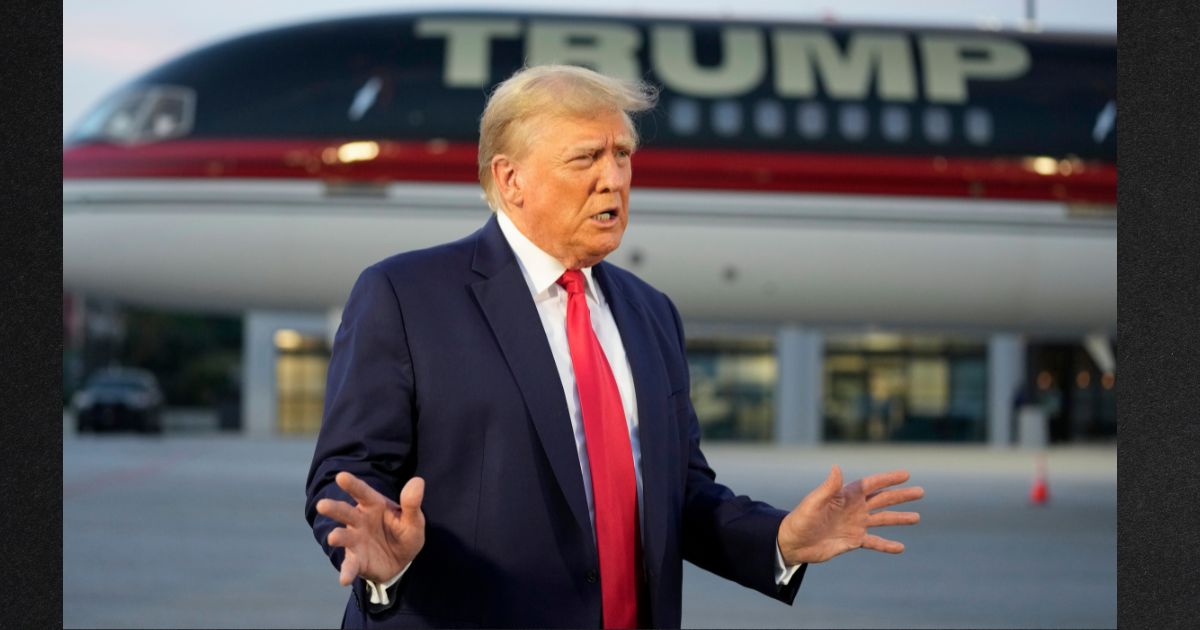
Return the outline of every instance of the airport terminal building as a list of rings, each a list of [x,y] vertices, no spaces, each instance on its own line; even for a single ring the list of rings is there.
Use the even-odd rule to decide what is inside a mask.
[[[341,19],[287,27],[220,42],[166,63],[120,89],[85,118],[63,146],[64,290],[151,307],[240,315],[243,319],[241,430],[248,435],[311,434],[319,427],[330,347],[348,291],[362,268],[392,254],[458,239],[480,228],[489,216],[475,178],[477,123],[489,88],[524,64],[572,63],[621,77],[646,79],[662,88],[658,109],[636,120],[643,143],[635,158],[629,229],[609,261],[632,271],[670,296],[685,319],[693,401],[706,438],[790,443],[921,441],[1013,444],[1021,440],[1113,440],[1116,434],[1116,49],[1114,37],[851,25],[727,22],[570,15],[446,12]],[[1029,420],[1028,408],[1041,409],[1049,420],[1043,429]]]

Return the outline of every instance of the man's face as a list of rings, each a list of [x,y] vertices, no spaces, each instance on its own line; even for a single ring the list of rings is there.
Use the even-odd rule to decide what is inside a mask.
[[[530,121],[530,144],[515,166],[520,195],[507,204],[510,217],[521,231],[542,249],[559,260],[569,269],[593,266],[618,247],[628,221],[628,200],[631,177],[631,155],[634,143],[621,112],[615,111],[589,118],[540,116]]]

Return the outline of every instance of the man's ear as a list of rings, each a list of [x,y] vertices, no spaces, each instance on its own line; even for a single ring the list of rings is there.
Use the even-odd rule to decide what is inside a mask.
[[[518,165],[506,155],[499,154],[492,157],[491,172],[493,181],[500,196],[508,207],[521,207],[523,202],[522,182],[518,172]]]

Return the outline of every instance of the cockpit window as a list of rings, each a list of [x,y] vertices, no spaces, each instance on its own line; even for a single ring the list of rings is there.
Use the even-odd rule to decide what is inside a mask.
[[[91,141],[133,144],[160,141],[186,136],[192,130],[195,108],[195,91],[190,88],[164,85],[142,85],[117,94],[100,105],[87,116],[71,135],[71,142]]]

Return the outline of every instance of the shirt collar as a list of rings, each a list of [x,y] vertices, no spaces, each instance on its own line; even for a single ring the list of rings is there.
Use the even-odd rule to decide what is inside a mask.
[[[567,269],[560,261],[541,249],[526,237],[515,225],[503,210],[497,210],[498,223],[505,238],[516,256],[520,269],[536,302],[551,296],[550,289],[557,286],[557,281]],[[596,289],[592,274],[592,267],[581,268],[585,281],[585,291],[598,304],[604,304],[602,293]]]

